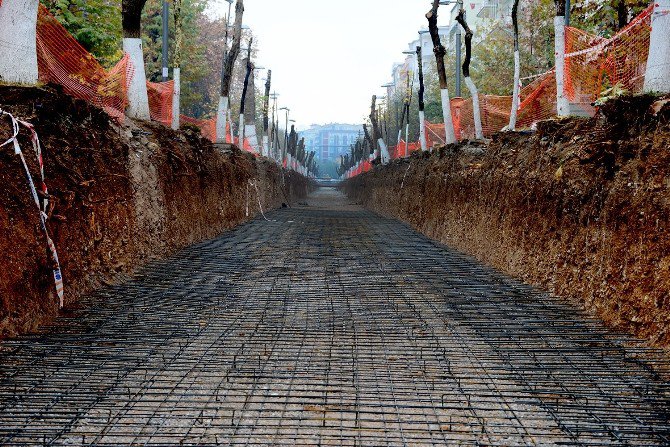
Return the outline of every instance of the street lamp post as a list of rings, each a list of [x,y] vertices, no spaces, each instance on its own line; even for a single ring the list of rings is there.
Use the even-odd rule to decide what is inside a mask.
[[[168,17],[169,11],[168,0],[163,0],[162,3],[162,81],[165,82],[168,80],[169,71],[168,68],[168,35]]]
[[[461,82],[461,61],[462,57],[461,52],[461,31],[460,27],[456,27],[455,44],[456,68],[455,85],[456,83],[455,90],[456,97],[461,97],[462,93]],[[463,0],[446,0],[444,1],[440,1],[440,5],[444,5],[455,4],[459,5],[459,8],[463,9]]]

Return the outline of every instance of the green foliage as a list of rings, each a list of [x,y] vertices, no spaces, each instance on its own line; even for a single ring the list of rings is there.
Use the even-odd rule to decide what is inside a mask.
[[[198,87],[200,82],[208,75],[216,76],[208,71],[204,44],[199,40],[200,28],[197,23],[202,19],[208,2],[204,0],[183,0],[181,9],[183,37],[182,45],[181,74],[182,83],[181,90],[181,101],[183,111],[189,113],[198,112],[199,105],[203,100],[203,93]],[[148,80],[155,82],[161,81],[162,77],[162,0],[148,0],[143,11],[142,28],[145,62],[145,68]],[[170,5],[169,36],[169,66],[173,67],[174,43],[174,23],[172,15],[172,5]],[[202,113],[194,113],[200,117]]]
[[[57,19],[78,41],[84,48],[96,56],[103,66],[109,67],[116,63],[122,55],[121,44],[121,0],[42,0],[41,1]]]
[[[629,18],[635,17],[650,5],[648,0],[583,0],[573,5],[571,9],[571,25],[593,34],[603,37],[609,37],[615,33],[619,28],[618,17],[618,12],[620,1],[623,1]]]

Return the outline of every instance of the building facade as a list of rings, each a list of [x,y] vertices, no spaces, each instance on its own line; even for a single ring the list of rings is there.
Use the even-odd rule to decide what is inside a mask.
[[[325,161],[329,160],[332,161],[336,160],[338,156],[350,153],[350,146],[355,143],[356,139],[362,136],[362,125],[357,125],[333,123],[325,125],[312,125],[309,129],[299,132],[299,136],[305,138],[305,146],[308,151],[316,151],[316,157],[321,160]]]

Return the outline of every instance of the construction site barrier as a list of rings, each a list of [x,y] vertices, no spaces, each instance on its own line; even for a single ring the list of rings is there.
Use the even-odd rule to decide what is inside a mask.
[[[651,30],[652,5],[611,38],[595,36],[573,27],[566,27],[565,84],[565,95],[570,102],[571,114],[590,116],[595,113],[593,102],[609,88],[639,94],[643,88]],[[122,121],[128,104],[128,87],[135,71],[126,54],[112,69],[105,70],[92,54],[86,51],[44,6],[40,4],[37,25],[37,45],[39,76],[42,82],[60,84],[66,93],[89,102],[103,109],[117,120]],[[530,127],[536,122],[556,115],[556,88],[554,69],[540,75],[521,89],[517,123],[518,128]],[[511,96],[497,96],[480,94],[479,99],[483,133],[486,138],[508,125],[512,100]],[[153,120],[171,127],[174,81],[158,82],[147,82],[150,111]],[[472,99],[453,98],[451,102],[452,115],[457,139],[473,139],[475,134]],[[198,119],[181,116],[181,121],[198,127],[205,138],[216,142],[216,119]],[[425,133],[428,147],[445,143],[444,124],[426,123]],[[419,149],[419,142],[409,143],[406,148],[403,141],[400,145],[389,148],[392,158],[404,157]],[[251,152],[256,152],[246,138],[239,146]],[[239,144],[232,136],[228,124],[226,142]]]
[[[119,121],[123,120],[128,102],[128,87],[135,71],[126,54],[111,70],[105,70],[95,57],[83,48],[79,43],[41,3],[38,12],[36,40],[39,78],[41,82],[57,84],[63,87],[64,92],[76,98],[85,100],[104,110],[110,115]]]
[[[41,82],[60,85],[65,93],[79,99],[84,100],[102,109],[119,122],[123,122],[128,104],[128,89],[135,70],[126,53],[115,66],[107,70],[79,43],[47,9],[44,5],[39,4],[36,41],[39,77]],[[168,126],[172,125],[174,81],[160,82],[147,82],[147,89],[151,119]],[[180,115],[181,121],[198,127],[204,138],[216,143],[216,119],[197,119]],[[258,153],[245,138],[241,147],[251,152]],[[239,142],[230,135],[230,126],[228,122],[227,128],[226,143]]]

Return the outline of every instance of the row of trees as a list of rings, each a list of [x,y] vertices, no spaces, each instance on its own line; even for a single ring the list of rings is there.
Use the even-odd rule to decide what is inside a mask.
[[[267,80],[265,95],[257,94],[254,88],[254,59],[257,52],[251,31],[242,27],[244,8],[243,0],[236,0],[234,25],[229,26],[229,17],[215,18],[209,9],[211,0],[170,0],[169,35],[169,52],[175,87],[173,102],[173,127],[178,129],[180,113],[200,118],[216,117],[217,140],[225,139],[225,130],[230,116],[239,115],[238,134],[243,138],[245,133],[263,135],[263,153],[270,155],[270,144],[276,145],[275,152],[280,162],[285,156],[304,167],[309,161],[309,155],[289,146],[288,138],[279,138],[278,118],[269,122],[270,71]],[[128,116],[146,120],[150,118],[145,80],[160,81],[164,76],[162,64],[163,0],[40,0],[75,38],[106,67],[112,67],[125,53],[129,54],[135,71],[128,93],[129,99]],[[4,0],[0,5],[0,81],[34,85],[37,81],[35,33],[38,0]],[[243,41],[248,43],[242,63],[237,63]],[[257,109],[263,113],[263,129],[257,129]]]
[[[477,116],[477,92],[514,97],[508,129],[514,129],[516,125],[516,113],[519,101],[519,79],[533,76],[557,67],[557,83],[562,83],[562,63],[556,63],[555,53],[563,51],[566,0],[514,0],[510,21],[496,21],[478,29],[476,37],[469,28],[462,8],[456,19],[464,33],[465,58],[461,67],[467,91],[461,92],[464,98],[472,97],[475,116],[476,136],[482,138],[481,121]],[[432,0],[432,7],[426,16],[431,34],[435,63],[423,68],[420,85],[396,90],[387,98],[387,107],[379,116],[386,141],[395,142],[398,135],[408,126],[407,139],[425,141],[425,137],[421,134],[423,117],[434,123],[444,123],[447,142],[455,142],[449,107],[449,92],[455,92],[455,77],[446,75],[456,64],[454,52],[447,53],[443,42],[437,32],[438,0]],[[571,7],[571,25],[603,37],[608,37],[627,25],[630,20],[649,6],[648,0],[573,0]],[[667,19],[658,14],[654,19],[657,40],[670,40]],[[339,171],[344,172],[369,155],[359,153],[352,149],[351,153],[340,161]],[[669,82],[667,73],[661,82],[652,82],[646,90],[667,91]],[[662,48],[657,45],[660,63],[650,59],[650,64],[657,67],[670,57],[666,45]],[[560,93],[557,97],[559,115],[569,114],[565,98]],[[656,3],[657,10],[667,10],[666,0]],[[409,116],[421,118],[405,121],[405,113],[409,103]],[[416,100],[422,90],[426,92],[424,101]],[[660,78],[648,72],[646,79]],[[667,65],[658,69],[668,71]],[[425,101],[424,111],[419,105]]]

